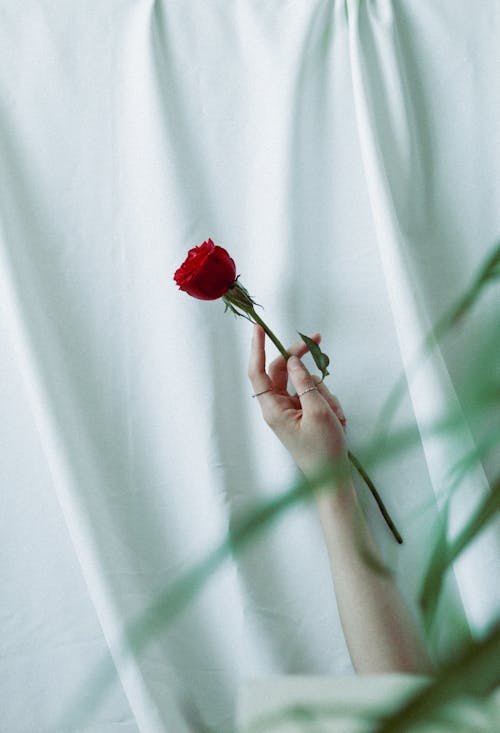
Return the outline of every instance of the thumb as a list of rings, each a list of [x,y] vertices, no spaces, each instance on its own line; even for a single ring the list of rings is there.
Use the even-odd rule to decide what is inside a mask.
[[[287,361],[287,366],[289,377],[298,395],[302,407],[308,409],[315,407],[324,407],[327,403],[319,392],[318,387],[310,373],[297,356],[291,356]]]

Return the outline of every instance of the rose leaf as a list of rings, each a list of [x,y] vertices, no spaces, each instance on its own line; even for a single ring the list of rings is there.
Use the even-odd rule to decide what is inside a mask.
[[[330,362],[329,356],[323,352],[321,350],[318,344],[309,337],[299,332],[298,332],[300,336],[309,348],[310,351],[316,365],[323,375],[322,382],[329,373],[327,369]]]

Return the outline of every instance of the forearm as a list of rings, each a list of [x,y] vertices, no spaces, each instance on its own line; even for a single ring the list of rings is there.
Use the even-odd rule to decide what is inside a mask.
[[[361,510],[352,483],[346,480],[340,490],[317,492],[315,496],[327,547],[340,618],[353,665],[358,673],[404,672],[419,674],[432,674],[434,670],[415,620],[404,602],[392,576],[382,575],[372,568],[364,557],[359,545],[360,541],[383,564]]]

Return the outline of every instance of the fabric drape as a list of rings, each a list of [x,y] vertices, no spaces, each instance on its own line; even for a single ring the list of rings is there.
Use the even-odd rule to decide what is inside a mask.
[[[62,718],[88,733],[184,731],[186,711],[216,729],[232,723],[240,681],[252,677],[353,673],[339,620],[320,523],[312,505],[295,506],[223,564],[177,617],[133,654],[122,654],[123,632],[172,583],[200,561],[253,506],[286,490],[298,476],[293,461],[262,420],[246,373],[252,326],[224,312],[222,302],[198,302],[179,292],[171,278],[190,248],[209,238],[230,251],[245,286],[264,308],[262,315],[285,345],[318,330],[332,362],[327,382],[344,407],[353,452],[368,442],[383,402],[430,327],[466,287],[500,232],[498,86],[500,13],[498,3],[449,0],[335,0],[250,2],[152,0],[73,3],[4,0],[0,13],[0,367],[2,490],[0,574],[2,593],[0,730],[59,732]],[[477,446],[480,428],[466,414],[454,434],[429,437],[422,428],[443,411],[463,404],[470,357],[498,316],[498,293],[489,289],[453,336],[438,347],[410,380],[394,426],[417,426],[422,439],[395,459],[373,467],[373,477],[406,541],[397,547],[359,477],[353,477],[372,530],[410,606],[417,612],[417,595],[439,528],[440,493],[457,458]],[[471,635],[481,635],[499,612],[499,531],[494,524],[448,573],[432,645],[441,660]],[[499,470],[498,456],[488,455],[467,474],[450,503],[450,537],[455,537]],[[267,342],[268,360],[278,354]]]

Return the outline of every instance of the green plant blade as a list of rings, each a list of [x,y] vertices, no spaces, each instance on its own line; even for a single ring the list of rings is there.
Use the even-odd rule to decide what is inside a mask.
[[[500,656],[500,621],[498,621],[484,639],[470,643],[462,654],[448,662],[431,684],[415,695],[404,705],[381,724],[373,733],[407,733],[412,730],[416,724],[434,719],[437,711],[443,706],[460,697],[465,696],[482,698],[490,694],[500,682],[500,667],[498,663]]]
[[[424,338],[414,358],[406,370],[401,373],[381,408],[374,430],[374,434],[379,436],[380,446],[384,443],[387,437],[390,421],[405,394],[408,382],[420,364],[432,351],[435,346],[473,307],[488,284],[494,280],[500,277],[500,240],[492,247],[492,249],[467,290],[433,327],[429,331]]]
[[[491,491],[464,528],[449,547],[446,543],[446,522],[443,523],[440,536],[437,543],[427,571],[420,596],[419,603],[423,613],[426,630],[430,629],[432,623],[445,574],[448,569],[461,553],[476,537],[491,520],[500,509],[500,476],[495,482]]]

